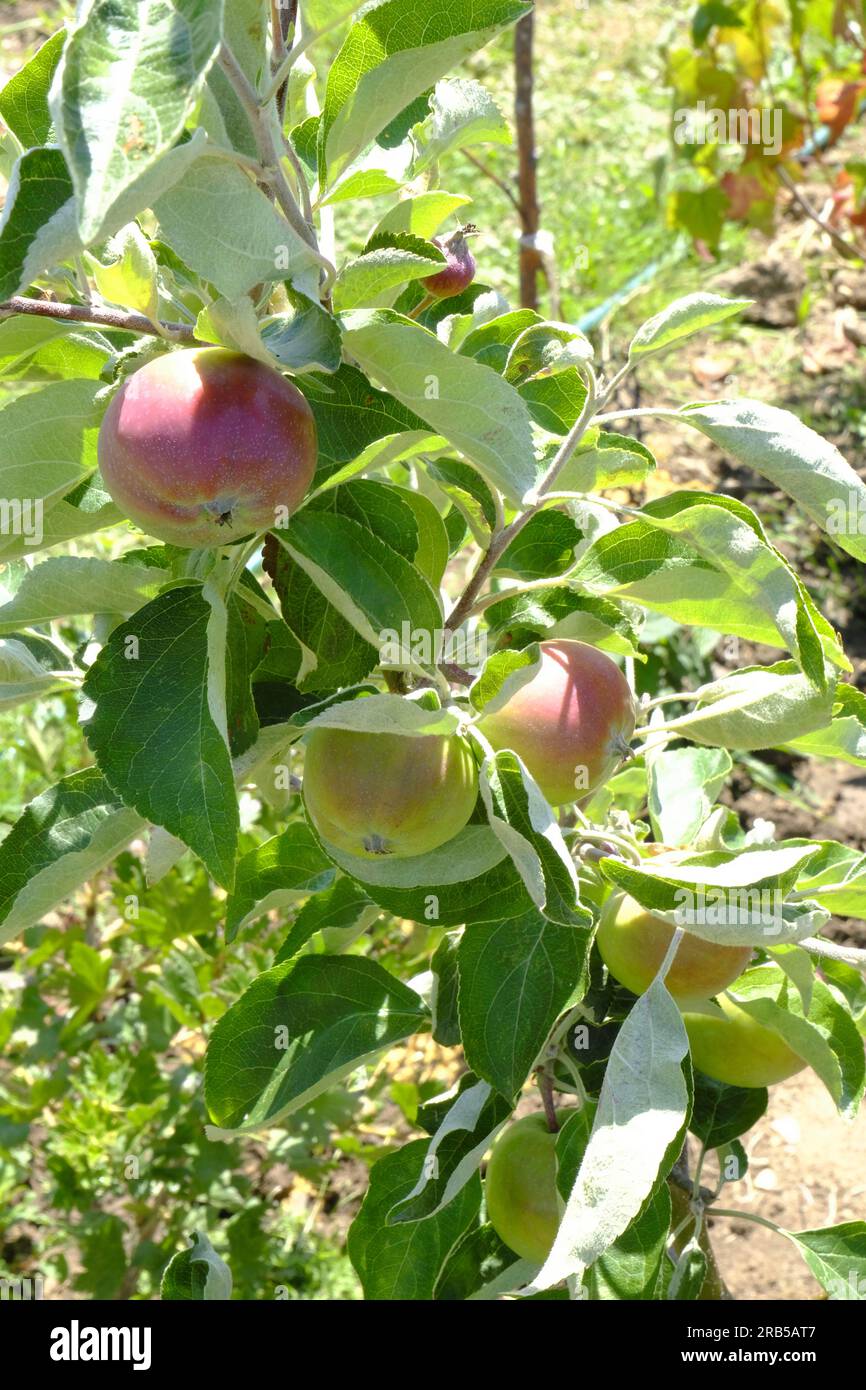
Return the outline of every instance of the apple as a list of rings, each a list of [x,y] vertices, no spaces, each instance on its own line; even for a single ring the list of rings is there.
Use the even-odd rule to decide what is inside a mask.
[[[273,527],[297,509],[310,487],[317,463],[317,434],[313,412],[301,392],[276,370],[241,354],[217,347],[173,351],[152,360],[126,380],[111,401],[98,434],[98,461],[105,485],[120,509],[149,535],[179,547],[217,547]]]
[[[477,767],[467,742],[459,736],[407,736],[317,727],[310,733],[305,752],[303,794],[308,816],[323,839],[337,849],[362,858],[418,856],[430,852],[454,837],[465,826],[474,808],[478,790]]]
[[[760,1024],[724,994],[717,1001],[720,1012],[715,1011],[711,1005],[705,1006],[708,1012],[684,1012],[683,1017],[689,1042],[694,1067],[712,1078],[733,1086],[748,1087],[765,1087],[786,1079],[806,1068],[807,1062],[791,1049],[781,1036]]]
[[[421,280],[421,284],[429,295],[437,299],[450,298],[463,292],[473,281],[476,271],[476,264],[467,244],[466,236],[472,234],[477,230],[470,224],[443,238],[435,237],[431,240],[444,254],[447,264],[432,275]]]
[[[615,893],[604,903],[595,939],[603,960],[616,980],[634,993],[641,994],[649,987],[666,953],[675,929],[643,907],[632,896]],[[736,947],[714,944],[686,931],[666,976],[666,986],[673,997],[684,1008],[690,1000],[706,1000],[728,987],[747,967],[753,953],[751,946]]]
[[[553,1244],[560,1222],[560,1210],[556,1182],[557,1167],[555,1147],[557,1135],[549,1130],[545,1115],[534,1113],[510,1123],[495,1140],[488,1163],[485,1180],[485,1193],[488,1217],[500,1238],[519,1256],[543,1265]],[[557,1111],[557,1118],[562,1122],[572,1110]]]
[[[602,651],[579,641],[560,639],[540,643],[541,662],[538,671],[499,708],[483,711],[477,725],[495,750],[509,749],[518,754],[552,806],[575,802],[607,780],[628,748],[635,724],[635,707],[629,685],[616,663]]]

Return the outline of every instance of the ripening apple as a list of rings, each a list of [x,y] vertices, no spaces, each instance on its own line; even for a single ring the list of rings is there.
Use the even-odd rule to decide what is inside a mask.
[[[306,809],[314,826],[326,842],[342,851],[363,858],[418,856],[429,852],[453,838],[465,826],[474,809],[478,789],[477,768],[468,744],[460,736],[407,736],[316,727],[310,734],[305,751],[303,792]]]
[[[665,956],[675,929],[643,907],[631,895],[614,893],[603,906],[596,936],[596,941],[603,960],[616,980],[634,993],[641,994],[649,987]],[[673,998],[684,1008],[691,1001],[708,999],[725,989],[746,969],[753,953],[750,946],[725,946],[704,940],[686,930],[664,981]]]
[[[629,685],[616,663],[607,654],[583,642],[562,639],[540,642],[541,661],[537,673],[517,690],[500,708],[482,714],[477,727],[496,750],[509,749],[518,754],[552,806],[564,805],[583,797],[607,780],[628,748],[635,724],[635,707]]]
[[[708,1013],[684,1012],[683,1019],[687,1032],[694,1067],[712,1078],[733,1086],[748,1087],[765,1087],[786,1079],[806,1068],[807,1062],[790,1048],[781,1036],[760,1024],[724,994],[717,1001],[721,1013],[714,1011],[712,1005],[706,1006]]]
[[[502,1241],[518,1255],[537,1264],[543,1264],[553,1244],[560,1222],[560,1212],[556,1182],[556,1133],[550,1132],[544,1114],[534,1113],[510,1123],[495,1140],[488,1163],[485,1180],[485,1194],[488,1218]],[[574,1111],[567,1109],[556,1112],[561,1124]]]
[[[296,509],[310,488],[317,462],[317,437],[314,416],[303,394],[280,373],[242,354],[215,347],[171,352],[152,360],[125,381],[108,406],[98,437],[99,466],[108,491],[123,512],[149,535],[179,547],[219,547],[245,536],[273,528]]]
[[[463,292],[473,281],[476,271],[476,264],[466,240],[467,235],[474,233],[476,229],[470,224],[443,238],[433,237],[433,243],[445,256],[446,264],[435,273],[421,280],[421,284],[428,294],[437,299],[450,298]]]

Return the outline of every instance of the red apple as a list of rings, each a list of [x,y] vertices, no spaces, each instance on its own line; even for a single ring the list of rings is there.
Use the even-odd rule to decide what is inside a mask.
[[[449,298],[462,293],[473,281],[476,271],[476,264],[466,240],[467,235],[474,232],[475,228],[469,225],[443,238],[433,237],[433,243],[443,252],[447,264],[434,274],[421,280],[421,284],[428,294],[438,299]]]
[[[575,801],[606,781],[627,749],[635,724],[635,707],[629,684],[612,658],[587,644],[571,640],[553,640],[540,643],[541,663],[537,673],[500,708],[482,714],[477,726],[495,749],[509,749],[518,754],[551,804],[557,806]]]
[[[309,488],[317,465],[317,437],[314,416],[302,393],[282,375],[252,358],[221,348],[197,348],[160,355],[128,378],[111,401],[99,432],[98,461],[108,492],[127,516],[151,536],[181,547],[216,547],[273,527],[298,507]]]

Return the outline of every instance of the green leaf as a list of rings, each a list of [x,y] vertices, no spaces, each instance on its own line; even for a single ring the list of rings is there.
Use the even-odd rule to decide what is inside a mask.
[[[311,937],[319,932],[330,933],[353,931],[362,923],[375,920],[381,914],[362,887],[346,877],[341,877],[328,888],[314,893],[301,908],[275,958],[275,964],[280,964],[296,955]],[[239,867],[239,877],[243,863]]]
[[[280,534],[280,544],[340,616],[378,653],[385,631],[401,631],[404,622],[413,633],[435,634],[443,620],[437,597],[422,574],[400,554],[393,551],[372,529],[343,515],[326,514],[308,507],[295,515],[286,531]],[[291,628],[293,622],[284,605],[283,611]]]
[[[769,1098],[767,1088],[730,1086],[696,1071],[694,1078],[694,1101],[689,1127],[707,1149],[719,1148],[746,1133],[766,1111]]]
[[[800,1252],[812,1273],[834,1301],[861,1301],[866,1299],[866,1222],[854,1221],[827,1228],[815,1229],[796,1233],[784,1232]]]
[[[788,737],[795,738],[823,727],[829,720],[833,703],[833,689],[817,690],[791,661],[760,667],[748,667],[698,688],[696,704],[688,713],[668,722],[668,729],[696,742],[733,749],[760,749],[773,747]]]
[[[850,1014],[825,984],[818,978],[814,979],[808,1012],[804,1011],[800,995],[778,966],[763,965],[751,968],[730,987],[728,992],[738,1006],[763,1025],[779,1033],[800,1056],[810,1064],[824,1084],[841,1114],[853,1118],[857,1113],[866,1083],[866,1063],[862,1039]]]
[[[339,327],[335,319],[317,303],[288,289],[288,294],[292,307],[290,312],[282,313],[264,319],[260,325],[262,341],[281,367],[297,373],[319,369],[333,374],[340,368],[342,345]]]
[[[0,844],[0,944],[6,941],[44,917],[102,869],[144,829],[144,821],[132,810],[125,808],[96,768],[88,768],[64,779],[32,801]]]
[[[51,138],[52,122],[48,104],[49,89],[66,40],[66,30],[62,29],[50,37],[25,64],[13,75],[0,92],[0,116],[25,149],[48,144]]]
[[[319,487],[346,465],[358,458],[368,447],[385,438],[418,431],[424,439],[431,437],[424,421],[391,396],[373,387],[363,373],[353,366],[344,363],[326,383],[308,377],[303,384],[304,393],[315,415],[319,442],[319,458],[315,483]]]
[[[589,1141],[549,1257],[531,1288],[544,1291],[568,1276],[579,1277],[627,1231],[672,1160],[671,1148],[680,1143],[691,1100],[683,1068],[689,1045],[679,1009],[658,979],[636,1002],[621,1027],[611,1051]]]
[[[683,748],[647,754],[648,784],[648,807],[655,838],[661,842],[676,846],[685,846],[691,843],[710,811],[733,766],[730,756],[722,749],[699,749]]]
[[[629,358],[634,359],[662,349],[704,330],[739,313],[751,304],[751,299],[731,300],[705,292],[696,292],[675,301],[640,327],[632,341],[629,351]]]
[[[471,202],[471,198],[436,189],[401,199],[384,215],[374,229],[373,237],[383,232],[399,233],[406,232],[422,238],[432,237],[450,215]]]
[[[564,491],[589,492],[597,493],[616,488],[639,486],[656,466],[656,460],[648,448],[633,438],[595,428],[587,431],[583,444],[568,462],[557,480],[557,489]]]
[[[268,636],[266,619],[236,593],[231,595],[228,605],[228,621],[225,636],[225,698],[227,731],[231,757],[237,758],[255,744],[259,730],[259,720],[252,693],[251,680],[263,657]]]
[[[471,922],[499,921],[507,912],[525,912],[533,905],[519,874],[500,842],[487,825],[469,824],[458,836],[427,855],[387,861],[359,861],[356,857],[340,854],[329,846],[328,852],[343,871],[361,882],[373,900],[397,916],[448,927]]]
[[[481,1199],[481,1181],[475,1174],[453,1200],[434,1216],[425,1219],[388,1224],[388,1213],[413,1189],[419,1178],[428,1150],[427,1140],[419,1139],[380,1159],[373,1165],[368,1192],[348,1234],[348,1253],[361,1282],[366,1300],[429,1300],[435,1298],[437,1283],[451,1255],[477,1216]]]
[[[526,327],[511,344],[503,372],[504,378],[513,384],[550,377],[589,361],[593,355],[592,345],[581,331],[557,322],[544,321]]]
[[[626,1230],[588,1270],[585,1281],[591,1300],[652,1300],[658,1296],[663,1263],[667,1258],[666,1248],[671,1222],[671,1200],[666,1184],[661,1184]]]
[[[725,453],[765,477],[794,500],[817,525],[835,537],[841,548],[861,561],[866,559],[866,485],[834,446],[791,413],[757,401],[735,400],[685,406],[677,417],[701,431]]]
[[[50,691],[64,687],[64,679],[53,674],[56,670],[62,670],[68,663],[58,648],[46,640],[27,634],[18,634],[12,638],[0,639],[0,709],[7,709],[45,696]]]
[[[73,189],[65,162],[59,150],[38,148],[26,151],[15,164],[9,184],[0,231],[0,297],[8,299],[28,286],[54,259],[65,259],[65,247],[61,246],[59,253],[43,251],[44,231],[61,210],[69,204]]]
[[[349,261],[340,272],[334,287],[335,308],[339,311],[350,310],[363,305],[371,305],[387,292],[412,280],[430,275],[445,264],[445,257],[435,246],[407,233],[382,233],[373,238],[361,256]],[[392,244],[380,244],[386,239]]]
[[[785,739],[783,746],[795,754],[822,758],[837,759],[855,766],[866,766],[866,695],[853,685],[839,683],[835,692],[831,721],[812,732]]]
[[[702,939],[724,945],[766,946],[769,938],[774,946],[804,938],[819,930],[827,918],[814,901],[785,901],[801,871],[801,866],[816,852],[814,844],[774,844],[731,852],[719,851],[653,856],[636,865],[612,858],[600,861],[604,876],[639,900],[642,905],[676,926],[683,926]]]
[[[174,1255],[167,1265],[163,1274],[160,1289],[161,1300],[204,1301],[228,1300],[231,1296],[232,1280],[230,1269],[217,1254],[206,1237],[193,1231],[190,1246]]]
[[[506,548],[494,569],[527,580],[557,576],[571,568],[575,561],[575,550],[584,535],[572,518],[557,510],[545,510],[534,515]]]
[[[110,302],[143,314],[155,322],[158,315],[157,263],[149,243],[143,235],[137,223],[128,224],[109,240],[102,253],[103,261],[91,256],[88,261],[100,294]]]
[[[82,330],[79,325],[23,314],[9,316],[0,323],[0,373],[5,377],[22,376],[32,364],[48,375],[99,377],[102,366],[113,350],[107,340],[93,330]],[[77,369],[79,361],[71,361],[71,370],[64,370],[63,340],[74,338],[76,343],[90,347],[92,357],[97,363],[95,370]],[[70,360],[75,357],[75,348],[67,355]],[[86,359],[81,357],[82,368]]]
[[[359,14],[329,70],[319,138],[320,182],[323,188],[333,183],[339,175],[401,111],[472,52],[488,43],[500,30],[528,12],[528,6],[515,0],[443,0],[432,13],[420,10],[414,0],[384,0]]]
[[[433,503],[421,493],[407,489],[399,489],[399,496],[414,513],[418,534],[418,545],[414,555],[414,563],[435,590],[441,585],[449,557],[448,535],[443,520]]]
[[[226,159],[207,154],[191,163],[183,178],[155,201],[154,211],[159,219],[161,234],[183,261],[228,299],[235,299],[260,282],[289,279],[298,291],[315,295],[319,277],[318,265],[307,245],[250,178]]]
[[[440,160],[452,149],[463,145],[492,144],[511,145],[511,131],[493,97],[480,83],[464,78],[454,78],[438,82],[430,99],[430,113],[425,120],[414,127],[411,136],[416,152],[413,164],[414,175]]]
[[[430,332],[388,310],[354,312],[344,317],[346,350],[393,395],[454,446],[511,501],[518,504],[536,483],[537,476],[528,411],[516,392],[495,373],[477,363],[454,354]]]
[[[458,949],[460,1029],[467,1063],[474,1072],[507,1097],[515,1097],[526,1080],[545,1043],[548,1034],[581,977],[586,957],[582,932],[547,920],[535,910],[521,916],[466,928]]]
[[[473,1178],[487,1149],[512,1112],[512,1103],[470,1073],[462,1077],[455,1097],[445,1111],[431,1139],[426,1159],[415,1187],[389,1211],[389,1223],[410,1222],[437,1216]]]
[[[504,647],[519,649],[542,639],[566,638],[585,642],[601,649],[645,660],[638,646],[638,634],[633,620],[620,605],[606,599],[589,596],[564,586],[537,589],[511,598],[504,590],[502,600],[485,608],[484,619],[492,637]]]
[[[554,815],[538,788],[513,751],[500,751],[490,758],[486,752],[479,780],[481,796],[491,827],[513,860],[536,907],[560,924],[584,929],[589,920],[589,912],[579,903],[579,884],[574,864]],[[575,944],[587,955],[589,943],[588,933],[578,930]]]
[[[566,435],[581,415],[586,401],[586,386],[577,368],[571,367],[552,376],[533,378],[520,385],[517,389],[520,396],[527,404],[533,420],[544,430],[555,435]]]
[[[225,728],[225,674],[214,662],[217,645],[209,643],[208,632],[212,609],[198,586],[184,586],[157,597],[116,629],[88,672],[83,691],[96,705],[84,731],[108,782],[145,817],[168,830],[201,857],[216,880],[225,887],[232,886],[238,829],[238,809]],[[169,761],[164,754],[168,742],[173,750]]]
[[[169,576],[168,572],[155,568],[81,557],[55,556],[25,572],[18,588],[0,607],[0,632],[11,632],[20,627],[35,626],[81,614],[130,614],[150,599]]]
[[[440,458],[434,462],[426,461],[426,473],[461,512],[479,544],[485,544],[496,524],[496,505],[489,486],[475,469],[459,460]]]
[[[597,539],[582,556],[571,578],[595,592],[630,598],[685,625],[703,626],[758,642],[787,646],[810,681],[820,688],[826,686],[825,658],[844,669],[846,661],[832,627],[818,612],[799,577],[770,544],[756,515],[734,498],[679,492],[650,503],[643,510],[644,519],[622,525]]]
[[[431,1004],[433,1016],[432,1034],[435,1041],[446,1048],[461,1045],[458,1011],[459,981],[458,954],[460,937],[459,933],[448,933],[441,941],[431,959],[431,969],[435,982]]]
[[[243,928],[274,909],[282,908],[296,901],[297,897],[327,889],[333,884],[334,871],[310,829],[302,822],[295,822],[279,835],[271,838],[238,860],[234,890],[228,901],[226,919],[226,940],[232,942]]]
[[[420,997],[374,962],[357,956],[307,956],[281,964],[259,976],[218,1022],[211,1037],[206,1058],[205,1097],[211,1118],[221,1127],[246,1132],[276,1126],[289,1113],[312,1100],[375,1055],[429,1025],[429,1017]]]
[[[76,190],[82,239],[95,237],[108,210],[120,193],[164,155],[179,137],[201,89],[206,72],[216,56],[222,37],[222,0],[91,0],[67,39],[51,95],[51,110]]]
[[[50,148],[27,151],[13,168],[0,233],[0,293],[7,297],[28,286],[47,271],[81,254],[86,244],[79,233],[76,214],[77,205],[66,163],[59,149]],[[205,134],[196,130],[189,140],[171,150],[120,194],[107,212],[103,223],[93,240],[108,237],[139,214],[182,177],[199,156]]]
[[[667,1300],[692,1301],[698,1299],[706,1277],[708,1265],[707,1256],[697,1244],[689,1244],[679,1257],[668,1287],[666,1295]]]
[[[61,497],[83,480],[96,467],[96,439],[102,407],[97,398],[99,383],[75,380],[52,383],[39,390],[8,401],[0,412],[0,429],[5,443],[0,464],[0,494],[7,500],[9,516],[4,519],[4,533],[0,538],[0,555],[7,559],[51,543],[49,539],[51,510],[59,505]]]

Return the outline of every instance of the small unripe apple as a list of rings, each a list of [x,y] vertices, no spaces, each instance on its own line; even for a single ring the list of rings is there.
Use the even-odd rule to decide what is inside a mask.
[[[560,1213],[556,1182],[556,1133],[550,1132],[544,1114],[534,1113],[510,1123],[495,1140],[488,1163],[485,1180],[485,1195],[488,1217],[501,1240],[518,1255],[537,1264],[543,1264],[553,1244],[560,1222]],[[561,1123],[573,1111],[566,1109],[556,1113]]]
[[[724,994],[716,1001],[722,1014],[684,1013],[683,1017],[694,1067],[709,1076],[728,1085],[744,1087],[766,1087],[788,1078],[806,1068],[807,1062],[789,1047],[781,1036],[759,1023]]]
[[[178,547],[216,547],[275,526],[298,507],[312,482],[317,460],[317,438],[314,416],[303,394],[280,373],[253,359],[222,348],[196,348],[165,354],[149,362],[126,380],[110,403],[99,432],[98,459],[105,486],[121,510],[148,534]]]
[[[553,640],[540,643],[540,669],[500,708],[480,716],[478,728],[496,750],[509,749],[518,754],[552,806],[564,805],[583,797],[607,780],[627,750],[635,725],[635,704],[627,681],[611,657],[591,646],[572,640]]]
[[[614,893],[603,907],[595,940],[603,959],[613,977],[635,994],[641,994],[649,987],[666,953],[675,929],[643,907],[633,897]],[[751,946],[735,947],[721,945],[704,940],[686,930],[664,981],[672,997],[684,1008],[691,1001],[708,999],[724,990],[746,969],[753,953]]]
[[[475,232],[474,226],[468,225],[443,238],[435,237],[431,241],[442,251],[447,263],[434,274],[421,280],[421,284],[428,294],[438,299],[449,298],[462,293],[473,281],[476,271],[476,264],[466,240],[467,236]]]
[[[475,806],[478,786],[476,765],[468,744],[461,736],[409,736],[320,728],[313,730],[307,742],[304,764],[303,795],[309,818],[325,841],[341,851],[363,858],[418,856],[432,851],[454,837],[465,826]]]

